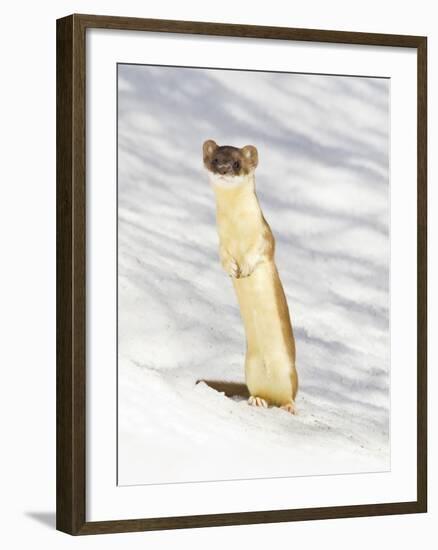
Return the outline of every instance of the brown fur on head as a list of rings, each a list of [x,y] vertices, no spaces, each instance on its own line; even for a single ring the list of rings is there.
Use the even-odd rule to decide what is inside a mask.
[[[208,170],[214,174],[225,176],[245,176],[255,169],[258,163],[258,153],[256,148],[252,145],[247,145],[242,148],[227,145],[219,146],[212,140],[206,140],[203,145],[203,155],[204,165]]]

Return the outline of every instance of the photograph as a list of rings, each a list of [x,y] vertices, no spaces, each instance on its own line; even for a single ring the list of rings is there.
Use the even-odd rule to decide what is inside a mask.
[[[390,79],[378,76],[315,74],[218,68],[117,63],[117,259],[117,485],[126,486],[374,473],[391,471],[390,424]]]
[[[428,376],[428,365],[438,364],[438,340],[433,333],[438,306],[433,283],[438,277],[438,185],[428,185],[428,174],[438,171],[438,136],[430,122],[438,87],[438,49],[438,27],[432,3],[423,0],[402,8],[393,0],[362,6],[342,0],[297,3],[219,2],[61,1],[48,3],[10,2],[3,5],[2,176],[2,343],[2,534],[5,550],[73,550],[115,549],[276,550],[278,545],[309,550],[380,550],[386,544],[398,550],[428,550],[438,538],[438,499],[433,481],[438,455],[438,433],[433,424],[437,375]]]

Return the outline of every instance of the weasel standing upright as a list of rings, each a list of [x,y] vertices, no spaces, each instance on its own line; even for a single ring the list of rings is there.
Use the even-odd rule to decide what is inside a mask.
[[[275,242],[271,229],[264,218],[256,195],[254,171],[258,163],[257,149],[251,145],[240,148],[229,146],[219,146],[211,139],[203,144],[203,158],[216,198],[216,212],[221,265],[231,278],[236,292],[245,329],[247,344],[245,363],[245,377],[250,396],[249,405],[266,407],[270,405],[280,406],[289,412],[295,413],[295,398],[298,388],[298,378],[295,365],[295,344],[287,302],[274,260]]]

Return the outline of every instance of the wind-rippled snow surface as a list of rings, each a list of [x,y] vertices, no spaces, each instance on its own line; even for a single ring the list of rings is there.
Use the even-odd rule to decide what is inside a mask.
[[[389,81],[385,79],[118,65],[118,311],[119,345],[118,472],[120,485],[382,471],[389,469],[389,199],[388,154],[389,132]],[[203,379],[244,382],[245,337],[233,288],[219,264],[214,197],[202,165],[201,146],[207,138],[229,145],[255,144],[260,154],[255,183],[262,208],[277,240],[276,261],[287,297],[295,331],[300,389],[297,399],[297,417],[276,408],[259,409],[248,406],[244,398],[229,398],[196,380]]]

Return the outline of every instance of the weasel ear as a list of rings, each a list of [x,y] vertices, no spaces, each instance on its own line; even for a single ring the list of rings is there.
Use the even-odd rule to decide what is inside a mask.
[[[205,161],[209,160],[214,153],[218,147],[218,146],[215,141],[214,141],[210,139],[210,140],[205,141],[203,145],[203,155],[204,161]]]
[[[252,145],[245,145],[241,150],[241,152],[243,156],[249,163],[252,168],[256,168],[258,164],[258,153],[256,147]]]

